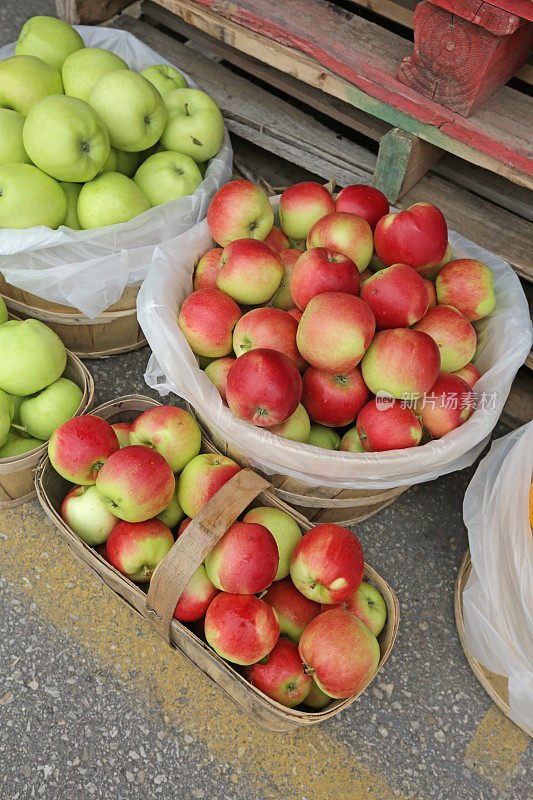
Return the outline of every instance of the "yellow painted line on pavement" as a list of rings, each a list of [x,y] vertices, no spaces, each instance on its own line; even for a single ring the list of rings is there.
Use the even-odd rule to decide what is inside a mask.
[[[518,768],[530,741],[528,735],[515,725],[497,706],[493,704],[478,727],[470,744],[467,749],[464,760],[465,765],[498,788],[503,790],[507,787]]]
[[[59,534],[32,503],[12,511],[0,511],[0,539],[1,577],[11,586],[9,594],[35,605],[45,621],[54,624],[63,634],[75,640],[124,683],[128,691],[149,698],[163,712],[167,723],[205,745],[212,759],[207,767],[214,775],[223,771],[235,783],[248,779],[255,798],[282,797],[297,800],[398,800],[405,796],[385,778],[359,762],[348,747],[336,740],[329,724],[289,733],[268,732],[258,727],[235,707],[201,672],[178,653],[169,649],[149,628],[147,624],[129,609],[89,572],[76,562]],[[353,734],[363,748],[365,724],[362,720],[360,736]]]

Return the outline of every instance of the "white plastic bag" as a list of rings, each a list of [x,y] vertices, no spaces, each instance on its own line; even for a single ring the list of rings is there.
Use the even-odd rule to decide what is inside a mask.
[[[126,286],[138,285],[146,276],[156,245],[183,233],[205,217],[210,200],[219,187],[230,180],[232,172],[232,149],[227,131],[221,149],[208,166],[204,180],[192,195],[176,199],[153,208],[127,222],[96,229],[76,231],[63,227],[55,230],[42,226],[25,229],[0,229],[0,270],[7,282],[49,301],[77,308],[90,318],[94,318],[120,298]],[[109,49],[124,59],[130,68],[139,71],[150,65],[171,63],[126,31],[104,27],[76,26],[86,45]],[[0,61],[13,55],[16,47],[13,43],[0,48]],[[195,83],[184,73],[191,86],[196,87]]]
[[[466,647],[478,661],[493,672],[508,677],[509,702],[512,719],[533,730],[533,538],[528,514],[529,494],[533,471],[533,422],[494,442],[488,454],[481,462],[466,492],[464,502],[464,518],[468,531],[472,565],[472,570],[463,593],[463,607]]]
[[[137,304],[139,321],[153,353],[145,377],[147,384],[164,395],[171,391],[190,402],[209,423],[215,426],[224,438],[239,449],[250,463],[267,474],[282,473],[312,485],[322,485],[350,489],[380,489],[423,482],[471,465],[485,446],[504,405],[515,373],[524,362],[532,344],[532,329],[527,302],[519,281],[509,264],[453,232],[449,236],[454,257],[470,257],[486,263],[494,272],[497,307],[490,317],[475,323],[479,338],[476,362],[483,375],[475,387],[479,405],[468,422],[440,439],[416,448],[364,454],[332,451],[283,439],[265,430],[238,419],[222,402],[216,388],[198,366],[196,358],[177,325],[179,308],[192,289],[192,276],[197,259],[213,244],[205,220],[175,242],[170,241],[156,250],[148,276],[141,288]],[[278,203],[277,198],[271,201],[276,212]]]

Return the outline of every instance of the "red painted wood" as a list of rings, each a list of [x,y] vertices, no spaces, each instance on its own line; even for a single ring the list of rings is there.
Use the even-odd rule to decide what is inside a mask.
[[[515,32],[529,17],[524,17],[517,13],[512,13],[508,10],[500,7],[498,3],[484,2],[480,0],[431,0],[434,4],[486,29],[496,35],[505,35]],[[528,1],[532,12],[533,4]]]

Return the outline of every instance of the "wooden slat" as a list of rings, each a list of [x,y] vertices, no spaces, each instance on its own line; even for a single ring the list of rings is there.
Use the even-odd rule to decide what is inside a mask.
[[[381,138],[374,177],[373,184],[383,192],[391,203],[395,203],[399,197],[403,196],[428,170],[442,155],[444,151],[408,132],[395,128]]]
[[[86,25],[97,24],[108,20],[115,15],[134,2],[134,0],[56,0],[55,3],[58,16],[70,24],[81,24]]]

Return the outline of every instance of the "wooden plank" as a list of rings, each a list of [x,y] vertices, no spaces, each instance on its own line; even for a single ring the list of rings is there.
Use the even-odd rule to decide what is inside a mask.
[[[442,155],[443,151],[411,134],[398,128],[394,128],[381,139],[374,177],[373,184],[383,192],[391,203],[394,203],[414,185]]]
[[[352,5],[364,8],[382,16],[394,22],[411,29],[413,28],[413,16],[418,0],[347,0]]]
[[[435,4],[458,15],[471,22],[483,27],[497,35],[505,35],[514,32],[522,24],[523,20],[533,21],[533,4],[528,0],[511,0],[507,2],[491,2],[476,0],[433,0]]]
[[[83,24],[88,25],[101,23],[106,21],[134,2],[134,0],[55,0],[56,10],[59,17],[70,24]]]

